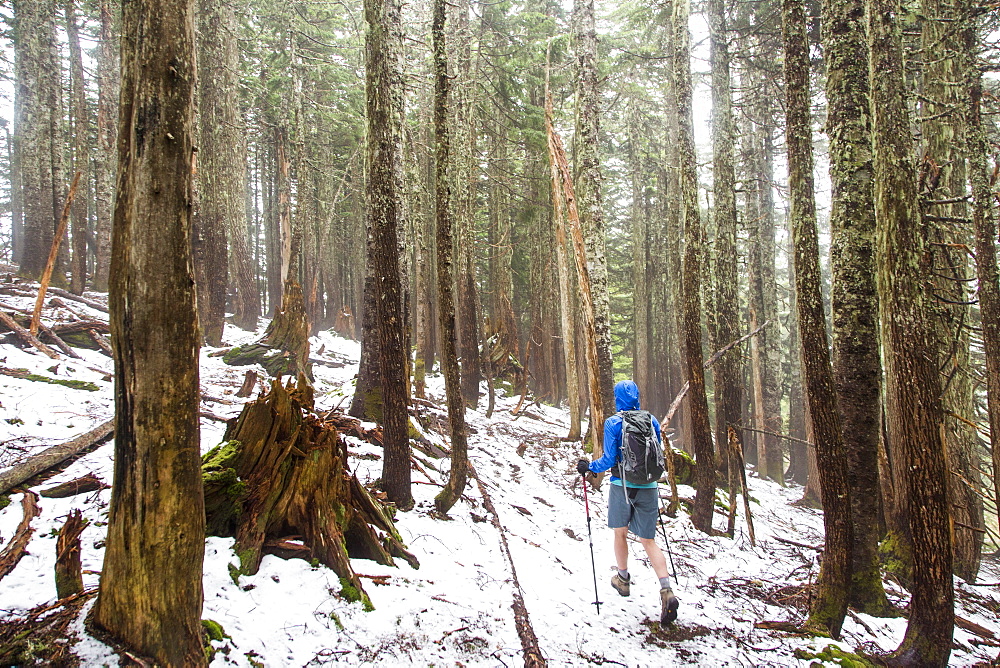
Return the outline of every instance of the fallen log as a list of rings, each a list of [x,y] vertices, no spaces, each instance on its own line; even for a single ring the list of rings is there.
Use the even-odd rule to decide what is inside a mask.
[[[110,344],[103,335],[99,334],[95,329],[88,329],[87,333],[93,342],[98,345],[99,349],[109,357],[113,357],[113,352]]]
[[[26,343],[34,347],[51,358],[56,359],[60,359],[59,355],[49,347],[41,342],[26,329],[22,327],[6,312],[0,311],[0,321],[19,338]]]
[[[35,382],[40,382],[61,385],[74,389],[78,389],[90,391],[98,391],[99,387],[95,384],[88,381],[83,381],[72,379],[53,378],[39,374],[32,373],[26,369],[21,368],[15,369],[4,367],[0,367],[0,375],[18,378]]]
[[[88,523],[83,520],[80,509],[74,509],[69,515],[58,536],[56,545],[57,555],[55,567],[55,574],[57,597],[62,599],[84,592],[83,586],[81,558],[81,536]]]
[[[89,473],[82,477],[50,487],[39,492],[41,496],[47,498],[66,498],[77,495],[98,491],[110,487],[93,473]]]
[[[298,387],[274,380],[268,393],[246,404],[237,419],[230,422],[222,444],[203,456],[204,492],[208,535],[235,537],[234,549],[240,560],[239,573],[255,574],[265,553],[304,558],[326,565],[342,577],[345,597],[372,605],[351,565],[350,558],[366,558],[391,566],[397,556],[418,567],[417,559],[405,549],[394,526],[390,509],[378,502],[347,468],[347,448],[334,425],[312,412],[312,388],[302,382],[301,374]]]
[[[65,354],[76,359],[81,359],[81,356],[77,353],[51,328],[43,323],[39,322],[39,327],[44,334]]]
[[[89,307],[104,313],[109,313],[108,307],[94,300],[81,296],[75,295],[67,291],[60,288],[50,287],[48,290],[49,293],[54,294],[67,299],[81,303]]]
[[[0,553],[0,580],[14,569],[25,553],[27,545],[33,532],[31,525],[32,520],[40,514],[40,509],[37,503],[37,495],[27,490],[23,496],[22,502],[23,516],[12,539]]]
[[[56,466],[86,449],[92,446],[104,443],[113,437],[114,427],[114,419],[108,421],[68,442],[51,447],[31,457],[18,465],[0,473],[0,494],[6,493],[16,486],[43,472]]]

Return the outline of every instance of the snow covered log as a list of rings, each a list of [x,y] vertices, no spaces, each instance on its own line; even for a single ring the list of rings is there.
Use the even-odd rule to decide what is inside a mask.
[[[269,393],[247,404],[227,429],[224,442],[203,457],[207,530],[210,535],[235,536],[240,574],[256,574],[263,555],[296,556],[328,566],[367,603],[361,583],[351,566],[349,558],[365,558],[393,566],[393,557],[401,557],[417,569],[417,559],[404,548],[388,508],[372,497],[347,467],[347,449],[334,425],[313,413],[311,388],[302,385],[301,376],[299,386],[274,380]]]

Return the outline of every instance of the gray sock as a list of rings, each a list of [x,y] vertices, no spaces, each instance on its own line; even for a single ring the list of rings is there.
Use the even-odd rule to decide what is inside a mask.
[[[626,581],[630,581],[630,576],[628,571],[619,569],[618,574],[620,578]]]
[[[666,577],[659,578],[659,582],[662,589],[671,589],[670,580],[668,576],[664,576]]]

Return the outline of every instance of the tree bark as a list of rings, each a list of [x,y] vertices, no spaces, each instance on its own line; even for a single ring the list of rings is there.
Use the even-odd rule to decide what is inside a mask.
[[[62,599],[84,592],[82,576],[81,553],[81,535],[87,524],[83,519],[80,509],[74,509],[69,515],[58,535],[56,546],[57,557],[55,567],[55,574],[57,598]]]
[[[400,7],[397,0],[366,0],[366,86],[368,142],[367,160],[368,214],[371,224],[376,277],[375,298],[375,322],[366,322],[365,326],[377,329],[384,429],[383,489],[391,500],[404,510],[414,505],[410,487],[410,455],[407,406],[408,396],[407,355],[409,348],[404,335],[398,244],[400,201],[396,177],[400,155],[402,108],[396,99],[404,93],[399,58],[401,27]]]
[[[863,0],[829,0],[824,3],[824,43],[827,67],[828,131],[830,138],[830,171],[832,194],[830,220],[832,240],[831,244],[833,327],[833,365],[849,477],[853,539],[849,604],[866,614],[887,615],[891,610],[882,584],[878,550],[880,536],[879,509],[878,445],[881,429],[881,383],[882,371],[878,335],[878,302],[875,284],[874,249],[875,220],[872,187],[871,128]]]
[[[797,302],[809,412],[813,428],[824,515],[825,547],[819,580],[819,592],[810,612],[808,626],[826,631],[834,638],[839,637],[847,607],[847,593],[850,582],[852,539],[851,509],[840,418],[827,338],[825,311],[822,296],[813,182],[812,138],[809,105],[809,64],[805,14],[803,0],[782,0],[782,33],[785,53],[784,72],[786,88],[786,123]]]
[[[92,289],[106,292],[108,285],[111,250],[111,234],[115,184],[117,171],[117,148],[118,104],[120,89],[120,78],[118,33],[116,22],[118,3],[114,0],[102,0],[100,4],[101,27],[100,32],[100,42],[97,55],[98,69],[97,154],[95,164],[96,236],[96,258]]]
[[[899,7],[895,0],[866,0],[872,105],[874,193],[877,228],[877,283],[886,379],[886,413],[895,489],[912,538],[913,580],[909,622],[903,641],[890,658],[891,665],[946,666],[951,651],[954,622],[954,595],[952,583],[952,550],[947,502],[948,477],[942,436],[943,421],[933,328],[928,315],[930,296],[923,291],[928,272],[925,234],[917,207],[917,182],[906,102],[901,40],[897,18]]]
[[[611,321],[606,250],[606,234],[602,187],[603,179],[599,155],[600,127],[600,93],[598,88],[597,43],[593,0],[574,0],[574,13],[577,30],[576,41],[577,60],[578,134],[575,158],[578,168],[576,189],[579,194],[578,203],[586,247],[587,266],[593,303],[601,404],[600,420],[615,413],[616,408],[613,394],[614,372],[611,348]],[[596,422],[597,416],[592,405],[592,424]]]
[[[698,199],[696,156],[692,124],[692,87],[690,67],[690,36],[688,24],[689,8],[687,2],[677,2],[674,8],[674,61],[673,73],[677,102],[679,163],[683,217],[684,251],[682,284],[683,342],[686,375],[690,386],[687,396],[693,450],[697,464],[695,485],[696,491],[692,520],[695,527],[711,535],[716,483],[716,470],[707,400],[703,362],[701,310],[701,262],[702,252],[700,210]]]
[[[121,169],[115,213],[110,308],[115,360],[115,466],[105,555],[98,600],[93,611],[93,621],[139,653],[165,665],[205,666],[200,618],[203,597],[202,578],[205,526],[199,446],[198,334],[190,250],[190,213],[192,184],[195,63],[194,0],[134,1],[123,6],[122,95],[119,153]]]
[[[67,0],[64,5],[64,9],[70,58],[70,64],[72,88],[73,149],[72,162],[72,173],[81,172],[83,176],[84,189],[89,181],[89,164],[88,147],[90,134],[82,58],[79,33],[73,0]],[[72,221],[71,229],[72,249],[72,257],[70,291],[76,294],[82,294],[86,286],[87,272],[87,215],[88,201],[86,197],[74,198],[71,211]]]
[[[465,420],[465,410],[455,338],[456,327],[454,297],[452,289],[454,282],[452,220],[448,171],[451,163],[448,107],[450,82],[447,71],[447,56],[445,33],[446,9],[444,0],[434,0],[432,20],[432,50],[434,65],[434,81],[435,189],[438,312],[441,337],[441,363],[444,376],[451,442],[451,466],[447,485],[435,498],[435,508],[442,513],[447,513],[461,496],[467,483],[468,461]]]

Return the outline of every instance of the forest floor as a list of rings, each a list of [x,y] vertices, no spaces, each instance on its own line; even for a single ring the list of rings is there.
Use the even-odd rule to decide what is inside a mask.
[[[666,522],[681,607],[676,625],[661,630],[658,623],[658,584],[638,542],[631,542],[632,597],[622,599],[609,586],[613,565],[611,533],[605,526],[607,482],[589,496],[600,613],[596,608],[586,517],[575,462],[582,453],[580,444],[560,441],[569,428],[566,410],[534,403],[512,417],[519,398],[499,390],[494,415],[485,417],[486,399],[468,413],[470,458],[479,481],[492,499],[508,547],[506,552],[475,479],[446,519],[433,512],[433,498],[447,476],[447,461],[419,456],[425,472],[413,471],[416,507],[395,517],[404,541],[421,562],[420,570],[353,559],[376,609],[368,611],[342,597],[338,576],[325,568],[266,555],[257,575],[232,580],[228,566],[237,562],[230,539],[206,539],[204,617],[220,624],[226,636],[214,642],[213,666],[421,665],[434,666],[515,666],[524,663],[512,608],[517,580],[541,653],[550,665],[672,666],[677,665],[809,666],[806,656],[834,644],[846,649],[891,650],[901,641],[905,619],[882,619],[850,613],[840,642],[759,629],[759,621],[804,619],[823,535],[821,512],[795,505],[803,491],[748,476],[756,544],[751,544],[741,506],[734,538],[706,536],[694,529],[684,511]],[[88,381],[97,387],[91,390],[0,375],[0,471],[50,445],[69,440],[113,416],[112,360],[98,351],[79,350],[83,360],[53,360],[9,342],[0,343],[0,365],[55,379]],[[84,586],[97,588],[102,561],[110,489],[64,499],[42,498],[27,554],[0,584],[0,625],[47,618],[56,599],[53,571],[58,531],[70,511],[79,508],[90,522],[83,534]],[[1000,566],[987,558],[978,586],[956,581],[957,612],[976,633],[956,627],[951,666],[987,665],[1000,659]],[[335,366],[314,366],[318,410],[347,406],[357,368],[359,344],[322,332],[312,340],[313,355]],[[82,621],[95,600],[91,594],[60,610],[66,654],[84,666],[116,665],[120,659],[109,647],[87,634]],[[202,350],[201,381],[204,395],[234,403],[204,402],[202,410],[225,419],[237,415],[243,400],[235,397],[246,369],[228,366],[208,348]],[[39,487],[46,487],[91,473],[111,483],[113,446],[110,442],[77,459]],[[351,463],[363,483],[380,477],[380,449],[348,437]],[[7,546],[22,516],[21,494],[11,494],[11,503],[0,511],[0,550]],[[226,424],[206,417],[202,423],[202,448],[205,452],[221,440]],[[226,345],[252,342],[259,335],[226,328]],[[435,375],[429,381],[429,400],[443,407],[443,380]],[[424,436],[446,447],[439,420],[430,418]],[[891,600],[905,606],[907,596],[899,585],[886,581]],[[28,298],[0,295],[3,304],[30,309]],[[72,310],[107,320],[106,315],[76,303]],[[45,318],[50,324],[70,314],[46,308]],[[424,414],[445,418],[443,409],[421,407]],[[720,507],[715,527],[724,528],[726,519]],[[681,486],[681,497],[693,498],[693,489]]]

